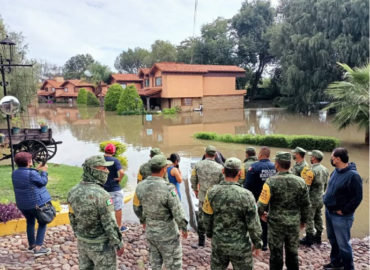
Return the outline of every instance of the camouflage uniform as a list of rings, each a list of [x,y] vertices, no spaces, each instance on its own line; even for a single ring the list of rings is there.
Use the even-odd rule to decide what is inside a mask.
[[[199,202],[199,206],[197,219],[198,223],[198,235],[203,238],[205,234],[205,229],[202,221],[203,219],[203,213],[202,209],[207,190],[214,185],[219,183],[225,179],[222,173],[223,166],[219,164],[212,159],[207,158],[202,160],[195,164],[195,167],[192,172],[191,179],[191,186],[194,191],[198,191],[198,184],[199,186],[199,191],[198,196]],[[216,149],[212,146],[207,146],[206,152],[211,153],[215,153]]]
[[[251,242],[252,241],[255,248],[260,249],[262,245],[261,237],[262,231],[254,197],[251,192],[241,187],[239,183],[224,181],[208,190],[203,206],[203,210],[204,214],[203,218],[206,229],[206,233],[212,240],[211,269],[226,269],[230,261],[235,269],[253,269],[253,264]],[[225,168],[241,170],[241,161],[235,158],[228,158],[225,163]]]
[[[297,162],[293,165],[292,169],[292,173],[297,176],[301,176],[301,173],[304,168],[309,168],[309,167],[308,163],[304,160],[300,161],[302,162]],[[291,151],[294,153],[307,153],[305,152],[307,151],[300,147],[297,147],[293,150]]]
[[[103,156],[93,156],[85,161],[83,165],[84,170],[81,182],[72,188],[68,194],[67,200],[69,204],[69,218],[78,242],[79,262],[80,269],[117,269],[116,258],[116,250],[122,248],[123,246],[121,233],[116,222],[113,205],[110,194],[104,190],[103,186],[107,179],[108,173],[93,168],[96,166],[111,166],[114,162],[106,162]]]
[[[268,234],[269,246],[271,254],[270,257],[270,269],[283,269],[283,247],[285,246],[286,265],[289,270],[299,269],[298,257],[299,233],[300,223],[306,223],[310,205],[308,191],[307,187],[303,179],[288,172],[278,172],[277,175],[270,177],[265,183],[258,201],[258,211],[261,216],[269,207],[268,220],[269,229]],[[281,160],[290,161],[292,154],[285,152],[278,152],[274,160]]]
[[[138,183],[143,180],[150,176],[151,176],[151,170],[149,161],[140,166],[137,177],[137,183]],[[159,148],[152,148],[150,152],[150,156],[153,157],[156,155],[163,154],[160,150]],[[165,180],[169,181],[168,180],[168,176],[166,171]]]
[[[246,179],[247,172],[251,165],[259,160],[258,159],[256,156],[250,156],[244,160],[244,166],[242,168],[242,173],[238,182],[243,186],[244,182]],[[245,150],[247,151],[252,149],[255,150],[253,147],[249,147]]]
[[[321,236],[323,229],[323,222],[321,213],[323,205],[323,195],[326,189],[328,181],[329,173],[326,167],[325,167],[319,163],[316,163],[312,165],[311,169],[306,169],[306,168],[302,171],[301,176],[304,179],[309,190],[309,196],[311,204],[310,210],[307,221],[306,232],[306,236],[313,237],[316,228],[316,235]],[[323,152],[316,150],[314,150],[309,154],[321,159],[323,158]]]
[[[139,183],[136,189],[133,202],[134,211],[141,223],[146,224],[146,237],[149,244],[150,252],[150,259],[152,270],[161,269],[163,263],[168,270],[175,269],[182,269],[182,251],[179,234],[179,228],[183,231],[187,231],[187,222],[181,204],[177,195],[175,187],[171,184],[167,182],[163,178],[155,176],[148,176],[146,180]],[[157,155],[151,159],[150,163],[151,167],[156,166],[162,166],[162,168],[167,165],[166,158],[162,155]]]

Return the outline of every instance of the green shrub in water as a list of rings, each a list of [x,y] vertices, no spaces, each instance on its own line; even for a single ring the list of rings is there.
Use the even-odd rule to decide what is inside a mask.
[[[87,92],[87,105],[90,106],[99,106],[100,104],[100,103],[97,97],[91,92]]]
[[[298,146],[303,148],[307,150],[313,150],[315,149],[327,152],[331,152],[334,148],[338,147],[340,142],[337,138],[325,136],[296,135],[284,135],[280,134],[266,135],[257,135],[245,134],[239,135],[223,134],[219,134],[212,132],[199,132],[194,134],[194,137],[198,139],[209,140],[231,143],[235,143],[267,146],[283,148],[289,148],[293,149]]]
[[[87,90],[85,88],[81,88],[79,91],[76,102],[78,103],[76,104],[87,104]]]

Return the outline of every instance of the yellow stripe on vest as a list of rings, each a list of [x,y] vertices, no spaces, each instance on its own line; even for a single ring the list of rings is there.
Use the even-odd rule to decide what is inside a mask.
[[[202,209],[204,213],[211,215],[213,214],[213,210],[208,199],[208,193],[205,198],[205,200],[203,204],[203,208]]]
[[[271,197],[270,186],[265,183],[263,186],[263,188],[259,198],[258,201],[266,205],[269,203]]]
[[[136,194],[136,192],[135,192],[133,200],[133,205],[136,206],[140,206],[141,204],[141,203]]]

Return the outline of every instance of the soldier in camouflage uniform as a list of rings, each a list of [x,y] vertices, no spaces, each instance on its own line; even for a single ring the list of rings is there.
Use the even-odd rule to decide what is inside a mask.
[[[323,195],[326,189],[328,181],[329,173],[326,167],[320,164],[324,156],[322,152],[318,150],[314,150],[308,153],[310,157],[310,161],[312,165],[311,169],[304,168],[301,174],[307,185],[309,190],[309,196],[311,204],[310,212],[309,212],[306,229],[306,236],[299,242],[304,245],[310,246],[314,243],[321,244],[321,237],[323,229],[322,211],[323,205]]]
[[[214,185],[219,183],[225,179],[222,173],[223,166],[215,162],[216,147],[210,145],[206,147],[205,155],[206,159],[202,160],[195,164],[191,177],[191,185],[193,190],[195,194],[199,200],[199,206],[197,218],[198,228],[197,230],[199,239],[198,240],[198,246],[205,246],[205,230],[204,225],[202,220],[203,210],[202,211],[203,204],[207,190]],[[197,246],[193,246],[194,248]]]
[[[137,187],[135,193],[133,203],[134,212],[138,217],[146,230],[146,238],[149,244],[150,254],[150,262],[153,270],[158,270],[162,269],[162,264],[169,270],[175,270],[182,269],[182,249],[179,234],[179,228],[182,232],[183,239],[187,237],[187,222],[179,199],[177,195],[175,186],[167,182],[163,177],[166,171],[167,165],[167,160],[165,156],[161,155],[157,155],[149,161],[152,172],[151,176],[147,177],[145,181],[140,182]]]
[[[293,151],[292,149],[293,157],[293,158],[296,162],[292,168],[292,172],[293,174],[301,177],[301,173],[302,171],[305,167],[309,168],[309,166],[305,160],[304,158],[305,156],[306,150],[300,147],[296,147]]]
[[[267,219],[269,228],[268,233],[268,237],[270,253],[270,270],[283,270],[283,249],[285,245],[285,256],[287,269],[292,270],[299,269],[298,255],[299,237],[300,226],[302,229],[307,221],[310,204],[308,190],[306,185],[303,179],[290,173],[289,169],[291,161],[291,154],[287,152],[277,152],[275,159],[275,166],[278,173],[267,179],[264,185],[260,196],[258,200],[258,210],[259,214],[263,219]],[[266,212],[265,212],[269,208],[268,217]]]
[[[150,176],[151,176],[151,171],[149,162],[147,162],[140,166],[139,171],[137,177],[137,183],[138,183],[143,180]],[[152,158],[157,155],[162,154],[161,150],[158,148],[152,148],[150,151],[150,158]]]
[[[72,227],[77,238],[79,257],[79,265],[80,269],[89,269],[102,270],[111,269],[113,270],[117,268],[116,259],[116,251],[118,256],[123,255],[123,245],[121,232],[116,222],[112,199],[109,193],[104,190],[103,186],[107,179],[109,171],[106,167],[111,166],[114,162],[106,162],[103,155],[87,158],[83,165],[83,172],[82,181],[71,189],[67,199],[69,206],[69,217]]]
[[[242,164],[240,160],[236,158],[230,158],[226,160],[223,172],[226,180],[214,186],[208,190],[203,206],[203,219],[207,236],[212,239],[211,269],[226,269],[230,261],[234,269],[239,269],[252,270],[253,266],[251,240],[257,255],[262,247],[261,235],[262,231],[259,216],[257,212],[256,203],[252,193],[241,186],[238,181],[241,174]]]
[[[256,155],[256,149],[253,147],[247,147],[246,150],[246,157],[244,161],[244,166],[242,166],[242,169],[240,178],[238,182],[243,186],[244,182],[246,179],[246,175],[248,170],[252,164],[258,161],[258,159]]]

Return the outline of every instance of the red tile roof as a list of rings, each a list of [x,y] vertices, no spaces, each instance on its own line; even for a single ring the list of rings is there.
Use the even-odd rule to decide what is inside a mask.
[[[139,78],[137,74],[112,74],[111,77],[117,81],[136,81],[140,82],[143,80]]]
[[[56,93],[54,92],[47,91],[49,92],[42,90],[38,90],[37,93],[38,96],[52,96]]]
[[[151,87],[149,88],[139,89],[138,92],[140,96],[155,97],[159,97],[160,95],[160,91],[161,93],[162,89],[161,87]]]
[[[52,87],[56,88],[60,88],[63,83],[63,82],[58,81],[50,79],[49,80],[45,80],[42,85],[41,88],[42,89],[44,88],[47,83],[49,83]]]
[[[170,62],[161,62],[153,65],[151,72],[156,68],[162,71],[162,72],[189,73],[199,73],[220,72],[243,73],[244,75],[245,71],[244,69],[237,66],[227,65],[207,65],[189,64]]]
[[[62,83],[61,86],[62,87],[68,83],[70,83],[74,85],[79,87],[86,86],[94,87],[94,85],[90,83],[82,81],[83,80],[74,79],[70,79],[72,80],[67,80]]]
[[[138,76],[145,75],[149,74],[151,69],[152,68],[140,68],[138,74]]]
[[[55,93],[55,97],[77,97],[78,95],[79,94],[74,92],[72,93],[62,91],[58,91]]]

